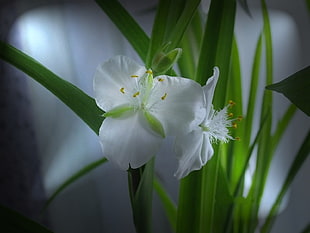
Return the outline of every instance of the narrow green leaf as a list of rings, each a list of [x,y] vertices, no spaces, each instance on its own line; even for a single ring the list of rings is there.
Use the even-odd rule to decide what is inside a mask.
[[[104,117],[102,117],[103,111],[96,105],[95,100],[86,94],[81,90],[75,86],[68,82],[62,79],[46,68],[40,63],[19,50],[4,42],[0,41],[0,58],[11,64],[27,74],[32,78],[38,82],[50,91],[56,96],[77,114],[92,130],[98,134],[101,125]]]
[[[53,232],[49,230],[40,224],[30,219],[15,211],[4,206],[0,205],[0,232],[7,233],[51,233]]]
[[[181,47],[183,51],[178,63],[178,66],[182,76],[183,77],[194,79],[194,75],[195,75],[198,58],[198,55],[201,44],[202,36],[203,35],[201,18],[200,17],[199,12],[196,12],[181,42]]]
[[[158,195],[163,205],[166,214],[172,229],[175,233],[176,229],[177,211],[176,205],[173,201],[169,196],[162,186],[162,184],[157,180],[159,179],[154,179],[154,188]]]
[[[172,31],[169,34],[168,40],[166,41],[170,42],[171,40],[170,48],[173,49],[176,47],[178,47],[188,26],[190,23],[200,3],[200,0],[192,0],[190,1],[186,1],[186,3],[183,9],[183,11]]]
[[[236,4],[235,0],[229,1],[220,0],[216,1],[212,0],[211,3],[202,44],[200,52],[198,65],[195,76],[195,80],[199,82],[201,85],[205,85],[208,78],[211,77],[214,66],[218,66],[220,71],[220,77],[216,89],[219,90],[226,90],[227,86],[229,69],[234,27],[236,8]],[[215,95],[213,103],[216,110],[225,106],[226,95],[219,91],[215,91]]]
[[[150,68],[151,68],[151,64],[153,60],[157,53],[165,52],[167,51],[160,51],[163,50],[165,46],[166,47],[168,46],[165,37],[168,25],[168,19],[170,15],[170,7],[172,4],[172,0],[160,0],[157,9],[152,29],[152,33],[149,45],[147,57],[146,62],[146,66]]]
[[[263,226],[261,232],[264,233],[270,232],[270,230],[274,222],[275,218],[274,218],[277,213],[280,206],[281,202],[293,180],[303,164],[306,160],[310,154],[310,131],[308,131],[308,133],[301,146],[290,168],[285,180],[279,193],[273,205]]]
[[[193,172],[183,179],[180,184],[179,199],[177,221],[177,233],[200,232],[214,232],[213,227],[217,228],[220,223],[216,210],[222,208],[219,200],[214,203],[214,197],[218,200],[225,199],[229,194],[227,190],[221,188],[227,184],[221,174],[221,166],[218,160],[220,156],[216,151],[213,157],[202,170]],[[206,25],[199,56],[198,66],[196,70],[195,79],[203,86],[206,82],[207,78],[211,76],[213,71],[213,66],[218,66],[220,70],[220,77],[217,86],[217,90],[226,90],[227,85],[230,61],[232,43],[236,8],[236,1],[212,0]],[[214,105],[216,109],[223,108],[226,96],[220,91],[215,91]],[[209,169],[209,176],[206,175]],[[226,220],[222,219],[223,223]],[[225,205],[226,201],[222,203]]]
[[[150,41],[147,35],[139,25],[134,19],[120,3],[116,0],[96,0],[97,3],[108,16],[126,38],[133,47],[140,57],[142,61],[146,62],[147,55],[148,51],[149,41]]]
[[[200,213],[201,185],[201,181],[202,177],[201,175],[201,171],[194,171],[180,181],[179,196],[177,212],[177,222],[176,233],[195,233],[199,232]]]
[[[89,164],[81,169],[75,173],[60,185],[56,190],[49,198],[46,203],[43,209],[44,210],[48,207],[53,200],[66,188],[73,183],[83,176],[94,170],[94,169],[108,161],[106,158],[102,158]]]
[[[310,116],[310,81],[310,66],[308,66],[285,79],[277,83],[270,85],[269,84],[266,88],[269,90],[277,91],[277,92],[281,93],[285,96],[294,104],[305,113],[309,116]]]
[[[152,207],[153,184],[154,180],[154,157],[144,166],[140,168],[136,169],[128,169],[128,181],[129,189],[131,200],[133,217],[136,230],[137,233],[151,233]]]
[[[263,97],[260,120],[261,124],[264,119],[264,116],[270,113],[271,116],[267,119],[266,125],[262,132],[262,136],[258,144],[257,154],[256,169],[253,178],[252,186],[247,199],[252,201],[250,217],[248,232],[253,232],[257,226],[258,222],[258,214],[259,208],[264,191],[265,186],[271,162],[274,154],[271,150],[270,143],[271,138],[272,118],[272,93],[265,91]],[[273,54],[270,21],[266,4],[265,0],[262,0],[262,9],[264,26],[263,31],[264,40],[265,44],[266,60],[266,85],[271,84],[273,79]]]
[[[244,136],[245,144],[248,145],[250,144],[251,135],[252,131],[252,127],[254,116],[254,110],[255,110],[258,85],[260,70],[261,61],[262,47],[262,34],[260,34],[257,42],[252,66],[251,81],[249,93],[249,98],[247,106],[247,110],[245,118],[245,123],[244,121],[245,129]]]
[[[309,13],[310,11],[310,0],[305,0],[308,10]]]
[[[296,112],[297,109],[295,105],[291,104],[287,109],[283,116],[282,117],[278,122],[276,129],[273,135],[272,136],[272,151],[275,151],[275,149],[284,133],[288,125],[291,121]]]

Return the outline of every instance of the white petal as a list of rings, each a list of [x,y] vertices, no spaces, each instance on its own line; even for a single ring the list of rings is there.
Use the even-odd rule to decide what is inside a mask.
[[[153,132],[149,127],[141,112],[133,112],[130,116],[115,118],[106,118],[101,127],[99,133],[103,154],[109,160],[120,167],[121,169],[126,170],[129,168],[129,163],[132,168],[137,168],[143,165],[149,161],[151,157],[155,156],[162,142],[162,137]]]
[[[219,71],[218,67],[214,67],[213,72],[213,76],[208,79],[206,84],[207,85],[203,86],[204,96],[205,94],[206,108],[206,109],[207,114],[210,110],[210,106],[211,107],[214,94],[215,89],[218,79],[219,75]]]
[[[94,83],[93,83],[95,98],[97,105],[105,111],[109,111],[114,108],[118,106],[128,104],[132,98],[132,93],[134,93],[138,86],[138,82],[139,78],[132,78],[131,75],[136,75],[140,77],[144,74],[146,70],[145,67],[141,66],[134,61],[127,57],[123,56],[117,56],[109,60],[98,66],[96,72],[94,76]]]
[[[213,154],[213,149],[207,136],[201,129],[196,129],[198,130],[193,131],[189,134],[176,137],[175,147],[175,151],[177,155],[179,161],[178,168],[175,175],[178,179],[180,179],[188,175],[192,171],[201,169],[212,156]]]
[[[155,78],[154,81],[154,85],[147,107],[152,114],[161,122],[167,135],[173,135],[189,133],[191,131],[201,123],[205,116],[204,103],[204,97],[201,85],[192,80],[178,77],[172,77],[163,75]]]

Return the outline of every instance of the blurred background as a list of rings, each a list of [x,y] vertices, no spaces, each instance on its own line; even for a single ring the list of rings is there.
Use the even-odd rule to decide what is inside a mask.
[[[91,162],[100,159],[102,155],[97,135],[90,130],[74,113],[44,88],[21,72],[1,61],[0,70],[0,106],[1,110],[0,123],[0,203],[41,222],[57,233],[110,232],[134,232],[127,186],[127,174],[109,163],[104,164],[70,186],[53,201],[42,217],[39,212],[46,200],[64,180]],[[143,64],[126,40],[95,2],[61,0],[49,2],[42,0],[29,1],[1,0],[0,17],[0,26],[1,38],[33,57],[58,75],[74,84],[92,97],[92,79],[96,68],[99,64],[113,56],[121,54],[129,56]],[[288,1],[273,0],[267,2],[270,12],[274,54],[274,80],[278,81],[308,65],[310,60],[310,16],[304,1],[300,0],[294,2]],[[294,118],[278,148],[271,170],[263,200],[261,215],[263,217],[276,196],[290,164],[310,126],[309,118],[303,113],[299,111]],[[308,158],[295,179],[274,227],[274,233],[286,233],[299,232],[310,220],[310,200],[309,173],[310,163]],[[247,92],[256,42],[262,29],[262,20],[259,1],[248,1],[252,15],[251,18],[238,6],[235,30],[240,53],[243,81],[243,88]],[[173,175],[177,165],[171,146],[173,138],[168,138],[156,158],[156,172],[171,196],[177,203],[178,189],[178,181]],[[126,7],[146,32],[150,35],[155,11],[156,1],[138,1],[122,0],[121,3]],[[154,232],[170,232],[170,228],[156,194],[154,192]],[[274,122],[278,120],[289,103],[282,95],[274,93]],[[261,86],[258,98],[262,96],[264,87],[262,71]],[[204,8],[207,8],[207,2],[203,0]],[[243,100],[247,104],[247,95]]]

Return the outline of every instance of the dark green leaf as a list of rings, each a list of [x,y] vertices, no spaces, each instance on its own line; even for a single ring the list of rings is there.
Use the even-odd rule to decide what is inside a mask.
[[[67,187],[76,181],[83,176],[87,174],[99,166],[108,161],[106,158],[103,158],[89,164],[74,174],[61,184],[56,190],[50,197],[47,201],[43,210],[47,208],[52,201]]]
[[[117,0],[96,0],[97,3],[113,22],[127,39],[133,47],[143,61],[146,62],[147,55],[148,51],[149,41],[150,41],[148,37],[141,27],[138,24],[135,20],[127,11]]]
[[[86,94],[81,90],[75,86],[68,82],[62,79],[46,68],[40,63],[19,50],[4,42],[0,41],[0,58],[11,64],[27,74],[46,88],[50,91],[56,96],[70,108],[93,130],[98,134],[99,128],[101,125],[104,118],[102,117],[103,111],[96,106],[95,100]]]
[[[139,233],[151,233],[152,207],[153,184],[154,174],[154,157],[147,164],[140,168],[136,169],[128,169],[128,179],[129,191],[131,200],[132,210],[136,232]]]
[[[0,206],[0,232],[7,233],[51,233],[53,232],[49,230],[43,226],[36,222],[11,209],[8,208],[1,205]]]
[[[277,91],[277,92],[281,93],[286,96],[289,100],[310,117],[310,66],[308,66],[285,79],[277,83],[270,85],[269,84],[266,88],[269,90]]]
[[[172,229],[173,229],[174,233],[176,231],[176,227],[177,211],[176,206],[172,199],[169,196],[162,186],[158,179],[154,179],[154,188],[158,195],[163,205],[166,214]]]

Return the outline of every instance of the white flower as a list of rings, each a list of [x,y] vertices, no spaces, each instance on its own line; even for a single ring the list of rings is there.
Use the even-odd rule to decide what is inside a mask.
[[[153,78],[152,71],[123,56],[116,56],[98,67],[94,77],[94,87],[95,99],[98,106],[106,112],[104,115],[106,118],[100,128],[99,133],[100,140],[104,156],[124,170],[130,168],[137,168],[145,164],[150,158],[156,154],[165,135],[173,135],[187,133],[191,131],[195,125],[199,124],[204,118],[203,100],[204,96],[201,86],[192,80],[178,77],[172,77],[164,75]]]
[[[214,152],[211,144],[217,140],[225,142],[233,138],[227,134],[229,133],[227,127],[231,127],[231,120],[228,120],[227,107],[225,107],[220,111],[215,111],[213,108],[212,101],[216,84],[218,80],[219,73],[219,69],[215,66],[213,76],[209,78],[203,89],[205,97],[204,105],[205,113],[205,119],[201,123],[197,124],[195,129],[188,134],[176,136],[175,149],[179,162],[179,165],[175,175],[178,179],[185,177],[192,171],[201,169],[212,156]]]

